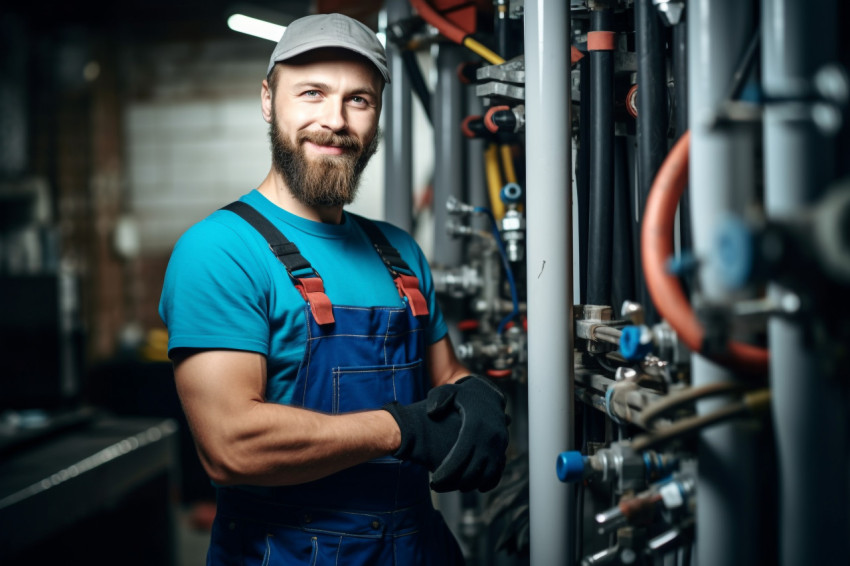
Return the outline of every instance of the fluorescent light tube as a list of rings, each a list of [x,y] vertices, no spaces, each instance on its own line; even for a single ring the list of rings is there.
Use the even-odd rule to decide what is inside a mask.
[[[258,37],[276,42],[280,39],[286,26],[275,24],[240,14],[233,14],[228,18],[227,23],[229,28],[235,31]]]

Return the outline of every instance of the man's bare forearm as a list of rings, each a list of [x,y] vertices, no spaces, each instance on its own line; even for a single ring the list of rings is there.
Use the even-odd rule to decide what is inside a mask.
[[[260,402],[248,412],[245,417],[205,435],[207,439],[200,451],[205,467],[213,480],[220,485],[246,484],[253,485],[290,485],[315,480],[341,470],[394,452],[400,444],[400,433],[393,417],[384,410],[358,412],[340,415],[330,415],[294,407]]]
[[[248,352],[211,350],[195,352],[180,357],[175,364],[175,377],[178,392],[195,440],[202,463],[213,481],[221,485],[245,484],[256,485],[289,485],[314,480],[354,465],[394,452],[400,444],[400,430],[391,415],[382,410],[333,415],[265,401],[266,365],[264,356]]]

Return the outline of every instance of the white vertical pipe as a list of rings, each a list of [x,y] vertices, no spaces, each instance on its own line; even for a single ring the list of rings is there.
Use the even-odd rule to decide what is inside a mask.
[[[715,229],[723,214],[730,212],[742,213],[755,200],[755,131],[747,126],[712,127],[710,119],[719,109],[727,94],[730,83],[755,29],[753,3],[736,0],[696,0],[688,3],[688,69],[689,121],[691,129],[689,188],[691,195],[693,246],[697,257],[709,257],[713,248]],[[753,428],[740,421],[713,426],[701,433],[698,448],[699,461],[697,507],[697,564],[747,565],[760,563],[758,481],[756,474],[758,448]],[[694,387],[737,380],[735,374],[696,354],[692,363]],[[719,271],[707,262],[700,269],[700,291],[706,300],[721,302],[729,298],[719,280]],[[711,413],[730,402],[726,397],[701,401],[696,407],[700,414]]]
[[[561,451],[574,449],[572,297],[572,212],[570,112],[570,3],[562,0],[535,0],[525,2],[526,131],[527,187],[527,269],[529,337],[529,379],[530,529],[531,563],[537,566],[573,564],[575,559],[575,492],[573,487],[559,481],[555,472],[556,457]]]
[[[801,322],[776,317],[769,325],[770,379],[779,471],[779,556],[781,566],[804,564],[847,564],[850,553],[848,522],[848,442],[847,389],[846,372],[826,375],[811,342],[813,338]],[[838,2],[834,0],[814,0],[804,3],[791,0],[762,0],[762,61],[764,90],[767,96],[792,96],[811,84],[814,74],[821,66],[838,59]],[[765,182],[765,205],[769,216],[779,218],[793,217],[820,197],[835,173],[832,141],[817,129],[803,106],[797,105],[798,113],[786,104],[767,105],[764,112]],[[784,291],[774,284],[770,292],[778,294]]]

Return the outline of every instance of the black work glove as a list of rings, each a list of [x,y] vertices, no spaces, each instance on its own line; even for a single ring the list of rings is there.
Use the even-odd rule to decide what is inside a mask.
[[[428,416],[433,419],[459,413],[462,423],[457,441],[445,460],[435,471],[431,480],[431,487],[436,491],[441,492],[454,490],[469,491],[476,488],[483,493],[492,489],[499,483],[506,462],[506,452],[509,436],[508,430],[509,418],[505,412],[506,402],[504,395],[489,379],[476,375],[469,375],[452,384],[447,384],[431,389],[426,400],[428,404]]]
[[[413,461],[422,465],[432,472],[442,463],[454,445],[460,431],[462,419],[459,414],[450,412],[432,417],[427,414],[427,399],[407,405],[402,405],[397,402],[390,403],[382,407],[394,417],[401,431],[401,442],[400,446],[393,456],[399,459]]]

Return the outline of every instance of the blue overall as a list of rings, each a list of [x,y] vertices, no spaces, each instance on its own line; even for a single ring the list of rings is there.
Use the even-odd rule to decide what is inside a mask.
[[[347,469],[315,481],[299,485],[256,489],[220,488],[207,563],[211,565],[417,565],[448,566],[464,563],[458,544],[437,510],[432,507],[427,468],[387,456]],[[293,405],[333,414],[375,409],[395,400],[405,405],[425,398],[428,386],[425,369],[423,327],[409,306],[364,308],[332,305],[333,322],[320,324],[309,304],[305,303],[308,337],[306,350],[297,374]]]

